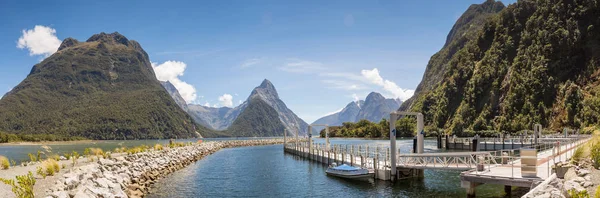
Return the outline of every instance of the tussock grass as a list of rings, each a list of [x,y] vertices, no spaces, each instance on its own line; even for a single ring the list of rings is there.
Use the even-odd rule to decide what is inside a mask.
[[[583,157],[584,153],[584,147],[587,147],[587,145],[581,145],[583,146],[579,146],[574,152],[571,160],[573,163],[578,165],[580,161]]]
[[[0,168],[5,169],[9,169],[10,167],[10,163],[8,159],[9,158],[4,157],[6,156],[1,156],[0,154]]]
[[[154,150],[159,150],[157,151],[163,150],[163,146],[160,144],[155,144],[154,146]]]
[[[72,166],[75,166],[77,162],[77,160],[78,160],[80,156],[78,152],[74,151],[73,151],[71,155],[72,155]]]
[[[57,161],[53,159],[48,159],[42,162],[42,167],[46,174],[46,175],[51,176],[60,171],[60,167]]]
[[[145,152],[147,151],[149,147],[145,145],[142,145],[135,147],[128,149],[127,148],[127,153],[130,154],[134,154],[138,153]]]

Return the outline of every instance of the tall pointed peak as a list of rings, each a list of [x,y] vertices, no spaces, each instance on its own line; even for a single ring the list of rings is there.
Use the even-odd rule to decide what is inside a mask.
[[[268,98],[272,98],[279,99],[278,94],[274,86],[268,79],[264,79],[260,85],[253,90],[250,97],[256,96],[258,95],[264,98],[264,99]]]
[[[264,79],[259,87],[262,88],[274,88],[273,84],[267,79]]]
[[[380,93],[374,92],[372,92],[366,97],[365,102],[368,103],[375,101],[385,100],[385,96],[384,98]]]

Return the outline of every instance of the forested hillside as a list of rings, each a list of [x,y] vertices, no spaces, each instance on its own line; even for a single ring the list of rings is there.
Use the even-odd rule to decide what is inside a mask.
[[[532,124],[539,123],[546,128],[558,130],[563,127],[577,128],[597,125],[600,117],[600,24],[600,3],[595,0],[570,1],[566,0],[533,0],[517,2],[503,9],[499,13],[487,18],[479,30],[465,33],[467,39],[451,39],[450,44],[442,49],[441,53],[454,43],[465,43],[457,45],[463,47],[443,56],[437,54],[432,57],[418,91],[412,99],[404,104],[401,109],[423,112],[428,129],[444,129],[448,133],[457,133],[465,129],[480,130],[492,129],[496,130],[515,131],[532,128]],[[492,5],[491,0],[482,5]]]
[[[82,137],[92,139],[133,139],[156,138],[176,138],[196,137],[208,130],[194,123],[193,119],[183,111],[169,95],[156,78],[147,54],[136,41],[130,40],[118,33],[107,34],[102,33],[91,36],[85,43],[69,38],[64,41],[56,53],[35,65],[25,79],[0,100],[0,131],[19,134],[22,140],[32,141],[29,135],[35,135],[37,139],[55,140],[74,139],[71,137]]]

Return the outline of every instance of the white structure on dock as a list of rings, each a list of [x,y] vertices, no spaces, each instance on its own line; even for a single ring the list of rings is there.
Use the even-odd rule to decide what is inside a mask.
[[[534,125],[533,144],[527,145],[522,144],[517,148],[513,146],[509,149],[484,152],[480,151],[431,153],[424,153],[423,114],[414,112],[391,112],[390,117],[390,147],[363,145],[342,145],[338,144],[330,145],[328,137],[328,126],[326,126],[326,144],[314,143],[310,140],[305,142],[286,143],[283,151],[328,165],[333,163],[344,164],[344,163],[369,169],[376,179],[387,180],[393,180],[414,177],[424,177],[423,170],[428,169],[457,170],[464,171],[460,175],[462,187],[466,188],[468,197],[474,197],[476,187],[481,184],[497,184],[504,185],[506,193],[510,193],[512,186],[529,187],[534,187],[552,175],[551,165],[559,162],[569,160],[577,147],[589,140],[591,136],[576,135],[557,138],[541,137],[542,126],[538,124]],[[395,122],[400,116],[417,116],[417,134],[416,148],[413,153],[397,154]],[[309,135],[311,132],[312,126],[309,126]]]

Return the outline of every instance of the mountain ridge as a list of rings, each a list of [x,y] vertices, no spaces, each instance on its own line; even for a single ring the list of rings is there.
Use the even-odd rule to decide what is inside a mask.
[[[67,137],[76,136],[94,139],[139,139],[200,137],[199,132],[204,132],[205,128],[195,124],[190,116],[185,113],[169,95],[156,78],[147,54],[137,42],[116,32],[109,34],[103,33],[95,34],[85,42],[80,42],[72,38],[65,39],[55,53],[33,66],[29,75],[0,100],[0,129],[10,133],[29,134],[41,134]]]

